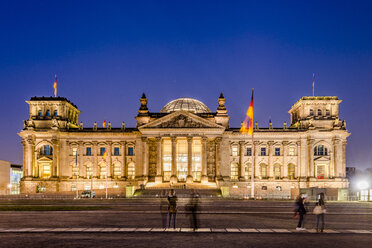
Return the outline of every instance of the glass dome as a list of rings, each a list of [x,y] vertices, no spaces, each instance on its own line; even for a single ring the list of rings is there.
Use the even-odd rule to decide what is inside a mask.
[[[160,113],[169,113],[181,110],[190,112],[195,113],[211,113],[210,109],[203,103],[202,102],[192,98],[181,98],[174,100],[165,105],[160,111]]]

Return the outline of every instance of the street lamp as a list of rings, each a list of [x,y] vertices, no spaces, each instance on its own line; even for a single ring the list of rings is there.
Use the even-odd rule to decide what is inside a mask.
[[[357,186],[360,190],[367,189],[368,189],[369,185],[368,182],[364,181],[360,181],[357,185]]]

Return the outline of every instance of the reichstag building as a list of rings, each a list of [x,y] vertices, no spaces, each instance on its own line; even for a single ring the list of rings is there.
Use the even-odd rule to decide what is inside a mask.
[[[179,98],[168,103],[159,112],[153,113],[148,110],[148,100],[144,93],[140,99],[136,127],[126,127],[124,121],[121,127],[111,127],[110,122],[104,127],[84,127],[79,121],[80,112],[76,105],[63,97],[33,97],[27,101],[29,108],[29,117],[24,123],[24,129],[18,134],[22,137],[24,174],[21,184],[21,193],[67,193],[76,190],[76,185],[79,190],[108,188],[114,192],[125,192],[127,187],[166,188],[179,185],[183,185],[201,189],[207,187],[219,189],[223,188],[230,195],[249,195],[253,185],[256,196],[275,195],[292,197],[305,190],[320,189],[327,190],[327,194],[340,198],[347,188],[345,151],[348,136],[345,121],[339,119],[339,105],[341,101],[336,96],[324,97],[302,97],[289,109],[290,123],[285,123],[280,127],[259,127],[255,122],[254,129],[254,141],[246,134],[239,133],[240,127],[230,127],[228,114],[223,93],[218,99],[218,108],[214,113],[203,102],[190,98]]]

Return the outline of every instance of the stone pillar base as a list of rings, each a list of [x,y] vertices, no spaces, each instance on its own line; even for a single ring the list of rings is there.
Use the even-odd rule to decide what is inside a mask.
[[[156,176],[155,179],[155,183],[162,183],[162,176]]]
[[[205,183],[204,184],[208,183],[208,176],[204,175],[201,177],[201,183]]]
[[[239,181],[246,181],[245,177],[241,177],[240,176]]]
[[[186,181],[186,183],[193,183],[193,177],[190,175],[188,175]]]
[[[174,175],[172,175],[170,179],[170,183],[177,183],[178,181],[177,177]]]

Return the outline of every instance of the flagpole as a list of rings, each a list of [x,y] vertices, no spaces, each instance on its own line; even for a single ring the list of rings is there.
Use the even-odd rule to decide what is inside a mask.
[[[312,86],[313,96],[314,98],[314,94],[315,82],[315,75],[313,72],[313,82]]]
[[[252,135],[252,145],[251,160],[252,160],[251,167],[251,197],[253,200],[255,196],[254,191],[254,186],[255,188],[254,181],[254,156],[255,152],[254,141],[254,128],[253,126]],[[253,98],[253,94],[254,90],[252,87],[252,96]],[[254,120],[252,117],[252,125],[254,124],[253,121]],[[254,115],[254,111],[253,110],[252,116]]]
[[[78,152],[76,148],[76,171],[77,169],[76,174],[76,199],[80,198],[79,197],[78,192],[78,180],[79,174],[78,159]]]

